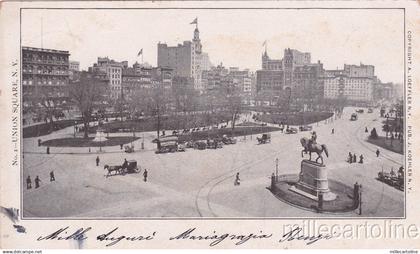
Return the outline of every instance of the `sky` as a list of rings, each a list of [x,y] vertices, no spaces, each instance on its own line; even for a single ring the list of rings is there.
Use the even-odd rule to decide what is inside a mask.
[[[135,61],[142,61],[136,54],[143,48],[143,61],[155,66],[157,61],[157,42],[163,42],[173,46],[186,40],[192,40],[195,25],[189,24],[197,16],[203,50],[208,53],[212,63],[216,65],[222,63],[227,67],[249,68],[254,71],[261,68],[261,55],[264,50],[263,43],[267,40],[267,51],[270,58],[281,59],[285,48],[292,48],[312,54],[312,62],[321,61],[326,69],[342,68],[344,64],[370,64],[375,66],[375,74],[384,82],[404,83],[404,19],[402,10],[384,9],[380,10],[342,9],[328,10],[312,9],[288,10],[284,9],[254,10],[236,9],[232,10],[176,9],[169,10],[161,9],[148,10],[134,9],[95,10],[91,9],[78,10],[62,9],[23,9],[22,14],[22,46],[40,47],[70,51],[70,60],[80,61],[81,69],[86,69],[97,61],[97,57],[107,56],[117,61],[127,60],[131,66]]]

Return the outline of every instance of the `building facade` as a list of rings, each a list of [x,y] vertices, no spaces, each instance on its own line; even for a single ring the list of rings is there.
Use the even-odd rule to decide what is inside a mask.
[[[266,101],[260,104],[267,104],[271,105],[275,102],[280,105],[283,104],[287,104],[293,101],[295,102],[316,99],[323,96],[322,91],[322,83],[317,78],[322,75],[323,67],[320,62],[313,64],[311,62],[311,54],[307,52],[303,52],[293,49],[288,48],[284,50],[284,54],[282,59],[271,59],[265,50],[262,56],[262,68],[256,72],[256,85],[257,99],[256,101]]]
[[[68,97],[69,69],[69,51],[28,47],[22,47],[22,80],[23,112],[24,116],[23,121],[24,125],[46,120],[46,111],[48,107],[54,107],[58,111],[63,110],[66,106],[65,104],[69,101]]]
[[[108,79],[110,90],[110,99],[115,100],[121,97],[122,91],[121,93],[122,86],[121,88],[122,80],[122,72],[123,68],[127,66],[127,62],[117,62],[107,57],[98,57],[97,63],[88,69],[94,72],[102,72],[106,73]]]
[[[359,102],[370,103],[375,100],[375,89],[380,82],[375,75],[374,69],[374,65],[366,65],[362,64],[358,65],[350,65],[344,64],[343,69],[331,70],[326,70],[324,74],[324,98],[329,99],[338,99],[342,100],[344,99],[350,103],[352,102],[361,103]]]
[[[173,69],[173,74],[176,76],[193,78],[194,82],[194,88],[201,91],[205,89],[202,84],[202,74],[203,68],[208,69],[210,64],[209,63],[209,59],[207,54],[203,54],[201,40],[200,40],[198,27],[195,27],[194,33],[192,41],[184,41],[183,44],[179,44],[176,46],[170,47],[166,44],[158,43],[158,54],[157,63],[158,67],[168,68]]]
[[[74,71],[80,71],[80,62],[76,61],[69,61],[69,70]]]
[[[346,75],[337,75],[332,77],[326,77],[324,80],[324,98],[329,99],[344,99],[351,102],[371,102],[373,99],[374,79],[367,77],[350,77]]]
[[[159,86],[168,89],[172,88],[173,78],[173,70],[169,68],[155,67],[139,67],[137,62],[131,67],[123,68],[122,71],[122,85],[121,83],[124,98],[127,98],[139,91],[143,91],[149,89]]]

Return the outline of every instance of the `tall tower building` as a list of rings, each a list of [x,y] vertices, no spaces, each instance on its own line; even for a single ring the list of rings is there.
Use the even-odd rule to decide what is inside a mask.
[[[194,34],[191,46],[192,47],[191,54],[191,61],[192,65],[191,72],[191,76],[194,80],[194,85],[195,89],[200,90],[203,88],[201,84],[202,74],[201,61],[202,63],[202,46],[201,41],[199,37],[198,22],[196,22],[196,27],[194,31]]]
[[[209,65],[208,55],[202,52],[202,46],[200,38],[197,18],[192,24],[196,25],[193,35],[193,39],[190,41],[184,41],[183,44],[179,44],[176,46],[168,46],[167,44],[161,43],[158,44],[158,57],[157,61],[158,67],[166,67],[170,68],[174,70],[174,76],[193,78],[194,82],[194,88],[201,91],[203,90],[202,79],[202,75],[203,67],[207,69]]]

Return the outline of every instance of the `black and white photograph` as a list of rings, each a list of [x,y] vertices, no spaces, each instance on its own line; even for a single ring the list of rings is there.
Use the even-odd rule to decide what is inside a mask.
[[[404,87],[405,35],[404,11],[399,9],[169,9],[29,9],[21,9],[20,58],[22,94],[21,103],[22,153],[21,173],[22,217],[26,219],[171,219],[345,218],[405,218],[405,144],[406,140]]]

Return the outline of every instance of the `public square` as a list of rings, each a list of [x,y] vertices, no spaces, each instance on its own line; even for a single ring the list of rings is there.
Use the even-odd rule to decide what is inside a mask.
[[[277,157],[279,174],[299,174],[301,161],[309,156],[301,157],[302,146],[299,138],[311,136],[309,131],[287,134],[277,131],[271,133],[271,143],[258,145],[257,135],[237,137],[237,144],[225,146],[221,149],[196,150],[192,148],[182,152],[155,154],[156,144],[151,142],[156,136],[156,132],[136,133],[136,137],[144,137],[144,150],[141,149],[142,138],[134,141],[135,153],[126,153],[117,146],[98,148],[85,148],[51,147],[50,155],[45,153],[46,146],[38,146],[37,139],[47,140],[58,138],[73,137],[74,127],[69,127],[41,137],[25,138],[23,142],[24,155],[22,180],[23,200],[23,217],[28,218],[112,218],[199,218],[203,217],[234,218],[359,217],[404,217],[404,192],[377,180],[378,173],[382,170],[389,172],[391,168],[395,170],[404,165],[404,156],[368,143],[365,128],[370,130],[374,127],[381,133],[383,118],[380,118],[379,109],[374,109],[373,113],[360,113],[357,121],[350,121],[350,116],[356,108],[346,107],[341,118],[334,117],[312,125],[318,136],[317,142],[328,146],[329,157],[324,159],[328,172],[329,179],[333,179],[351,187],[357,182],[362,185],[363,196],[362,205],[363,210],[360,216],[356,210],[344,213],[317,213],[292,206],[276,198],[267,188],[270,184],[270,177],[275,170]],[[105,177],[104,165],[122,164],[124,159],[137,161],[142,170],[138,173]],[[40,188],[26,189],[25,180],[29,174],[33,180],[37,175],[41,179]],[[349,152],[364,155],[364,164],[356,163],[349,164],[346,160]],[[240,173],[241,183],[238,187],[234,185],[235,174]],[[143,169],[149,172],[147,182],[143,181]],[[53,169],[56,181],[50,182],[49,174]],[[95,161],[98,155],[101,160],[98,167]],[[380,157],[376,156],[375,151],[380,148]],[[334,127],[334,134],[330,133]]]

